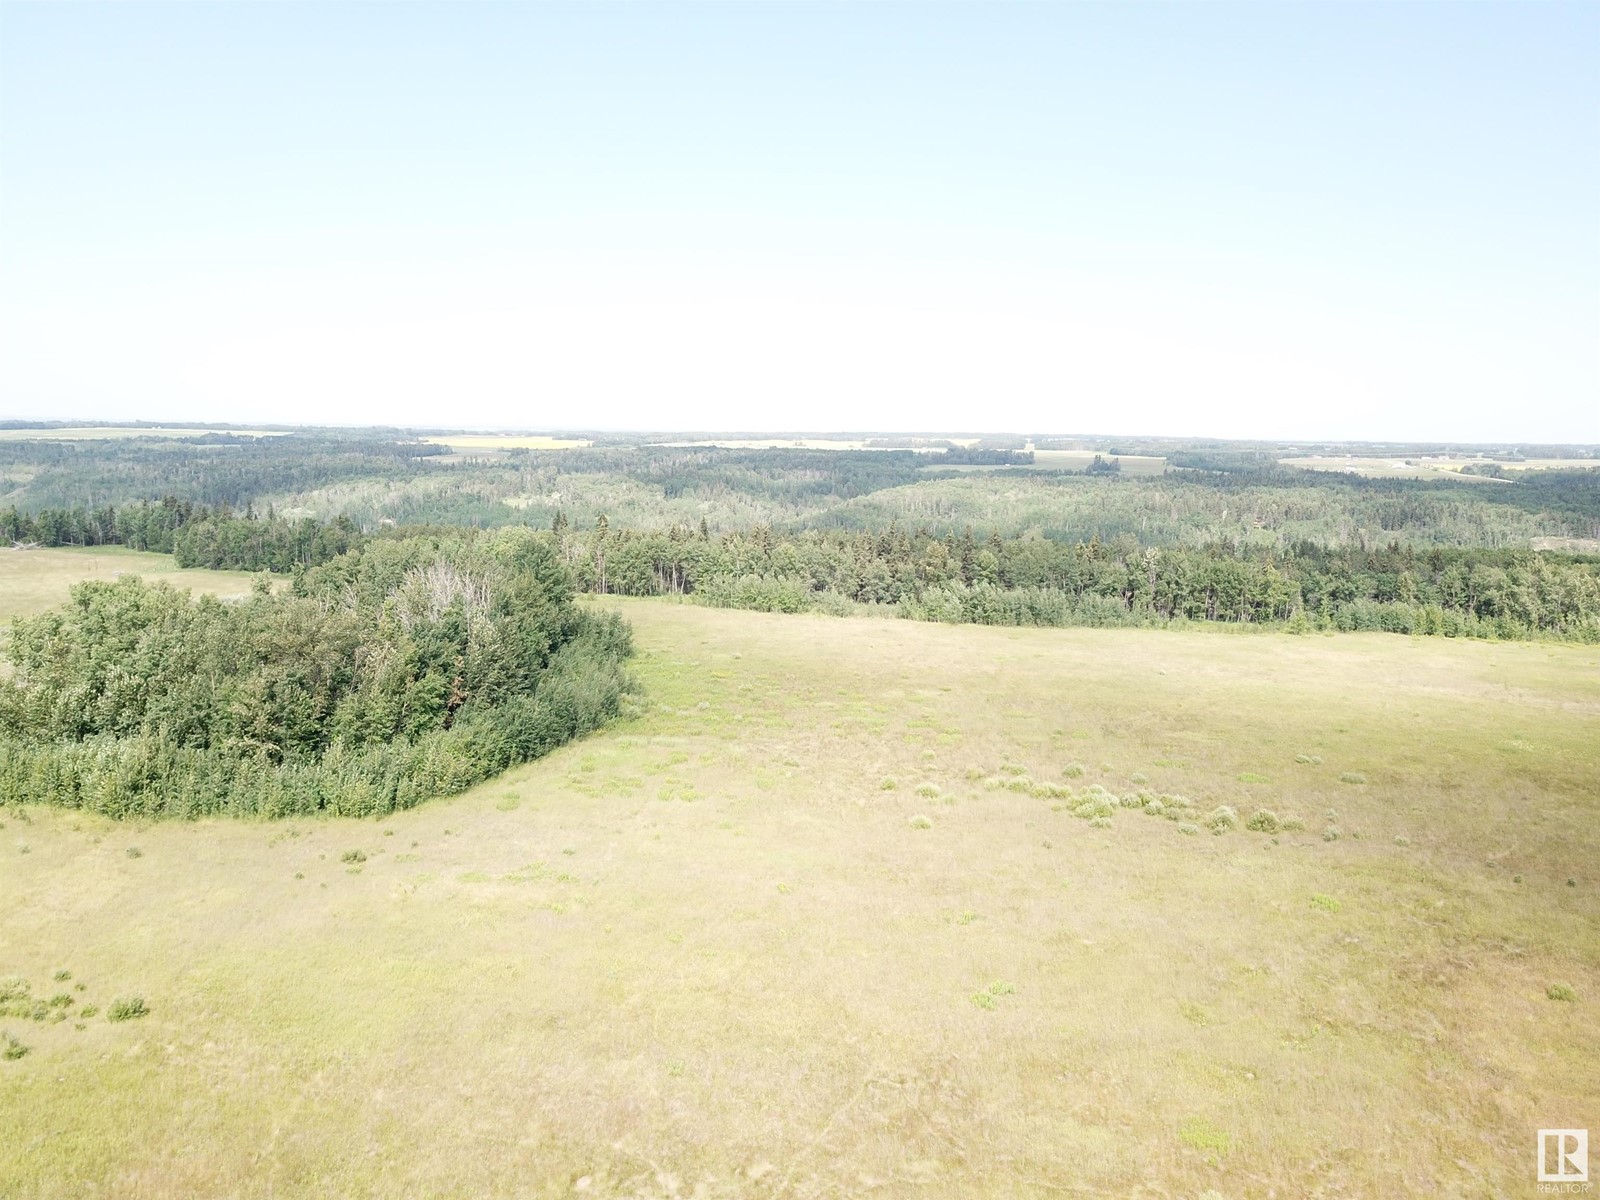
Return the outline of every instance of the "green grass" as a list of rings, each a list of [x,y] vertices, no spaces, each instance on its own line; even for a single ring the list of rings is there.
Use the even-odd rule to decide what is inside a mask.
[[[1531,1181],[1534,1128],[1600,1126],[1600,780],[1600,650],[1359,635],[1313,639],[1192,632],[996,629],[769,615],[648,601],[612,602],[636,622],[643,714],[470,792],[383,820],[409,855],[370,853],[357,875],[339,857],[382,836],[370,821],[208,822],[141,826],[142,862],[123,856],[134,831],[74,811],[0,812],[7,851],[0,882],[0,975],[43,981],[61,966],[148,1006],[138,1021],[10,1022],[32,1052],[0,1063],[0,1194],[564,1196],[587,1177],[586,1195],[824,1196],[1013,1197],[1126,1194],[1131,1163],[1151,1194],[1522,1195]],[[1176,822],[1123,812],[1101,829],[1033,789],[1029,771],[1057,777],[1066,730],[1082,763],[1142,765],[1154,794],[1183,793],[1194,818]],[[1239,776],[1309,748],[1367,772],[1365,788],[1337,783],[1338,766],[1290,771],[1242,796]],[[1194,825],[1221,807],[1280,814],[1278,835]],[[916,830],[928,800],[890,776],[960,799]],[[1021,790],[973,781],[1011,763]],[[1091,767],[1072,792],[1121,783]],[[1507,739],[1526,739],[1538,754],[1505,754]],[[1320,837],[1334,805],[1343,838]]]

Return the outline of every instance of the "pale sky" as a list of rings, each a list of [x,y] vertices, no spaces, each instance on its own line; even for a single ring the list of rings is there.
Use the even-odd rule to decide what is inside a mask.
[[[956,429],[1310,438],[1600,441],[1600,5],[1592,3],[1052,4],[6,4],[0,5],[0,416],[517,427],[783,430]]]

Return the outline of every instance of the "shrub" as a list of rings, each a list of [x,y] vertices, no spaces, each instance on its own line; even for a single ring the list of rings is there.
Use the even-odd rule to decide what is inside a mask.
[[[971,1003],[982,1010],[991,1011],[997,1008],[996,998],[986,991],[979,991],[969,997]]]
[[[1066,765],[1063,769],[1062,773],[1065,778],[1082,778],[1086,772],[1084,767],[1081,763],[1073,762]]]
[[[80,1009],[79,1016],[86,1019],[96,1016],[99,1012],[98,1006],[94,1005],[87,1005]]]
[[[131,846],[125,849],[125,856],[130,859],[137,859],[142,857],[142,852],[137,846]]]
[[[1031,789],[1031,794],[1039,798],[1058,799],[1064,799],[1071,798],[1074,794],[1072,788],[1066,785],[1035,781]]]
[[[1116,810],[1116,804],[1109,796],[1099,793],[1089,793],[1082,797],[1071,809],[1072,815],[1081,819],[1092,820],[1099,818],[1109,819]]]
[[[1149,783],[1148,777],[1143,772],[1133,772],[1129,777],[1131,783],[1141,787]]]
[[[1147,815],[1159,816],[1163,814],[1165,806],[1159,797],[1152,797],[1144,803],[1143,810]]]
[[[920,814],[910,818],[908,823],[913,829],[926,830],[933,828],[933,823],[929,817]]]
[[[1201,831],[1198,826],[1190,822],[1179,822],[1176,827],[1177,831],[1186,836],[1192,836],[1197,834]]]
[[[1143,807],[1144,801],[1144,797],[1136,793],[1129,793],[1121,796],[1119,803],[1122,808],[1129,809],[1139,809]]]
[[[1238,824],[1238,818],[1236,810],[1227,805],[1219,805],[1206,815],[1205,824],[1216,836],[1237,828]]]
[[[917,786],[915,793],[920,797],[927,799],[937,798],[940,794],[940,790],[937,785],[930,783],[922,783]]]
[[[898,782],[896,778],[892,776],[886,776],[880,780],[879,789],[883,791],[894,791],[898,786]]]
[[[1406,835],[1396,835],[1393,840],[1395,845],[1403,847],[1409,846],[1410,840]],[[1520,881],[1520,875],[1516,878]]]
[[[1282,819],[1280,825],[1280,829],[1285,832],[1295,832],[1304,831],[1305,827],[1304,821],[1300,818],[1290,814]]]
[[[1002,764],[999,769],[1001,774],[1008,775],[1019,776],[1029,774],[1026,767],[1014,764]]]
[[[1258,809],[1248,820],[1246,828],[1252,831],[1271,834],[1279,832],[1281,825],[1279,820],[1275,813],[1264,809]]]
[[[340,861],[347,864],[357,864],[367,862],[367,857],[364,852],[358,849],[354,849],[341,854]]]
[[[1270,779],[1257,773],[1247,772],[1241,774],[1237,777],[1240,782],[1250,784],[1263,784],[1270,783]]]
[[[1344,772],[1339,775],[1339,781],[1347,784],[1358,785],[1364,785],[1367,781],[1366,777],[1362,774],[1355,772]]]
[[[1342,832],[1338,826],[1334,825],[1329,825],[1324,830],[1322,834],[1323,841],[1330,842],[1339,840],[1342,836]]]
[[[988,991],[992,995],[997,996],[1014,994],[1016,990],[1015,985],[1003,980],[997,980],[989,985]]]
[[[1108,816],[1097,816],[1090,818],[1089,823],[1091,827],[1098,828],[1111,828],[1113,824],[1112,817]]]
[[[22,1058],[30,1052],[30,1048],[8,1032],[0,1035],[0,1059],[8,1061],[14,1061]]]
[[[64,982],[71,979],[71,972],[66,969],[59,969],[53,973],[53,980],[59,982]]]
[[[1328,895],[1319,893],[1311,895],[1310,902],[1312,906],[1330,913],[1338,913],[1342,907],[1338,900]]]
[[[1299,764],[1306,765],[1319,765],[1322,761],[1321,757],[1302,753],[1296,755],[1294,761]]]
[[[149,1010],[143,997],[136,995],[115,999],[107,1009],[107,1020],[113,1022],[121,1022],[142,1017],[148,1014]]]
[[[1549,986],[1546,993],[1549,999],[1562,1002],[1575,1002],[1577,998],[1575,990],[1567,984],[1556,983]]]

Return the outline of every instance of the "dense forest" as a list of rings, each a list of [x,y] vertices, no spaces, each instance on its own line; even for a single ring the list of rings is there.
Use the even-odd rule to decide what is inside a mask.
[[[628,628],[613,614],[596,614],[573,605],[571,577],[547,538],[524,529],[486,535],[464,533],[371,540],[298,572],[289,591],[259,585],[247,602],[232,604],[129,578],[77,585],[65,609],[14,623],[7,649],[12,671],[0,681],[0,802],[51,802],[119,817],[305,813],[380,814],[459,790],[596,728],[618,713],[627,687]]]

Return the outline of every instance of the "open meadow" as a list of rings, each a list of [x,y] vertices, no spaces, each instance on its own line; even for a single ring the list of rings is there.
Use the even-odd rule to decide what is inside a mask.
[[[109,581],[130,574],[197,593],[223,597],[248,595],[255,576],[246,572],[178,569],[171,555],[140,552],[113,545],[86,549],[58,548],[0,549],[0,621],[7,622],[14,616],[31,616],[66,602],[73,583],[88,580]],[[5,631],[0,628],[0,645]]]
[[[36,806],[0,812],[0,965],[49,1015],[0,1018],[0,1109],[7,1115],[0,1194],[9,1197],[1058,1196],[1241,1197],[1533,1194],[1535,1129],[1600,1126],[1600,648],[1369,635],[1011,629],[727,611],[659,600],[603,600],[635,624],[642,710],[602,732],[458,796],[385,818],[136,824]],[[35,611],[51,587],[9,568],[0,562],[0,610]],[[113,557],[58,553],[102,573]],[[1166,820],[1182,796],[1199,816]],[[107,1019],[134,997],[146,1014]]]

